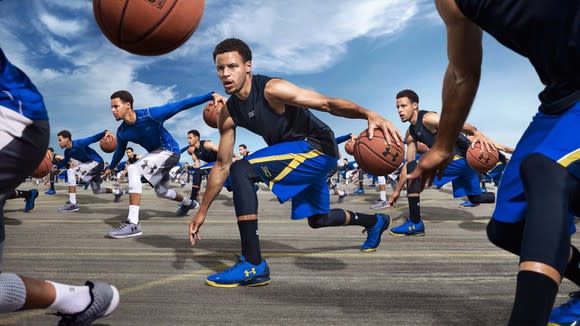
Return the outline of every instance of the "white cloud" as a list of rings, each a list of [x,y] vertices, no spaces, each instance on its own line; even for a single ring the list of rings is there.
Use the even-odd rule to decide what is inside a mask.
[[[68,37],[75,36],[82,30],[86,28],[86,21],[82,20],[64,20],[56,16],[51,15],[47,13],[42,13],[39,18],[43,25],[52,33],[58,36],[64,37]]]

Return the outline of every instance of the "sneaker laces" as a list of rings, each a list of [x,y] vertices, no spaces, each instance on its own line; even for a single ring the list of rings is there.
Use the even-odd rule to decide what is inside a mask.
[[[235,254],[234,255],[236,258],[236,263],[232,266],[223,271],[225,272],[229,272],[234,270],[238,268],[243,262],[242,256]]]
[[[122,230],[126,225],[130,225],[131,223],[129,221],[126,220],[122,222],[121,223],[113,229],[117,230]]]

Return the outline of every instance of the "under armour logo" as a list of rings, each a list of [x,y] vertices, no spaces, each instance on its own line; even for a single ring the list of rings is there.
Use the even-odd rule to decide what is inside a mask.
[[[141,167],[144,171],[147,167],[148,168],[150,169],[149,174],[153,174],[156,170],[158,168],[157,165],[151,166],[148,165],[148,161],[146,160],[144,160],[143,165],[142,163]]]
[[[246,277],[249,277],[250,275],[251,274],[256,275],[256,271],[255,268],[251,268],[251,270],[247,271],[249,270],[245,270],[244,272]]]
[[[253,118],[255,115],[255,111],[253,110],[251,111],[249,111],[248,114],[248,118]]]

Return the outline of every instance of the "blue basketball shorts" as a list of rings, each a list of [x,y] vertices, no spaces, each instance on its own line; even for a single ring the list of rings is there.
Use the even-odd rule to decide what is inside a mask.
[[[577,129],[580,125],[580,102],[577,102],[574,106],[560,115],[549,115],[539,112],[535,116],[518,143],[505,169],[498,188],[496,208],[491,218],[508,223],[514,223],[524,219],[527,205],[524,194],[524,189],[520,175],[520,165],[527,156],[534,153],[539,153],[557,162],[568,170],[571,174],[580,179],[580,133]],[[570,233],[574,233],[573,215],[571,211],[569,215],[570,227]]]
[[[337,157],[326,155],[312,147],[306,140],[279,143],[254,152],[246,158],[262,180],[277,197],[281,204],[292,198],[292,219],[302,219],[317,214],[327,214],[330,209],[330,197],[326,178],[329,172],[336,168]]]
[[[454,159],[446,168],[442,178],[436,177],[433,183],[436,187],[440,188],[448,182],[452,182],[454,198],[462,197],[470,195],[477,195],[481,194],[481,189],[480,184],[479,173],[471,168],[467,163],[466,159],[456,155]]]

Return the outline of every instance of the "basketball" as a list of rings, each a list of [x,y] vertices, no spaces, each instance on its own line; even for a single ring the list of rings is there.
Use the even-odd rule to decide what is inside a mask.
[[[204,9],[204,0],[93,0],[93,13],[98,26],[106,37],[114,44],[120,48],[134,54],[151,56],[165,54],[174,50],[186,42],[194,32],[200,23]]]
[[[187,150],[187,152],[189,155],[193,155],[195,150],[195,147],[193,146],[189,146]]]
[[[499,159],[499,152],[497,149],[490,152],[486,152],[482,151],[481,147],[481,143],[477,142],[474,146],[469,148],[466,153],[468,165],[475,170],[482,173],[486,173],[495,167]]]
[[[363,170],[376,176],[385,176],[395,171],[400,165],[404,158],[404,150],[402,146],[395,143],[388,145],[385,142],[386,140],[381,129],[375,129],[372,140],[368,138],[368,131],[366,130],[361,133],[354,144],[354,154],[355,160]]]
[[[207,125],[213,128],[217,128],[217,121],[219,113],[223,105],[220,101],[215,107],[212,102],[211,102],[205,106],[203,112],[203,119]]]
[[[31,175],[34,178],[42,178],[48,174],[49,174],[52,168],[52,159],[48,150],[43,159],[39,165],[33,172]]]
[[[351,140],[353,139],[349,139],[345,144],[345,150],[347,154],[352,155],[354,154],[354,141]]]
[[[101,150],[107,153],[111,153],[115,151],[117,144],[116,138],[114,135],[110,134],[105,134],[105,135],[100,141],[100,146]]]

